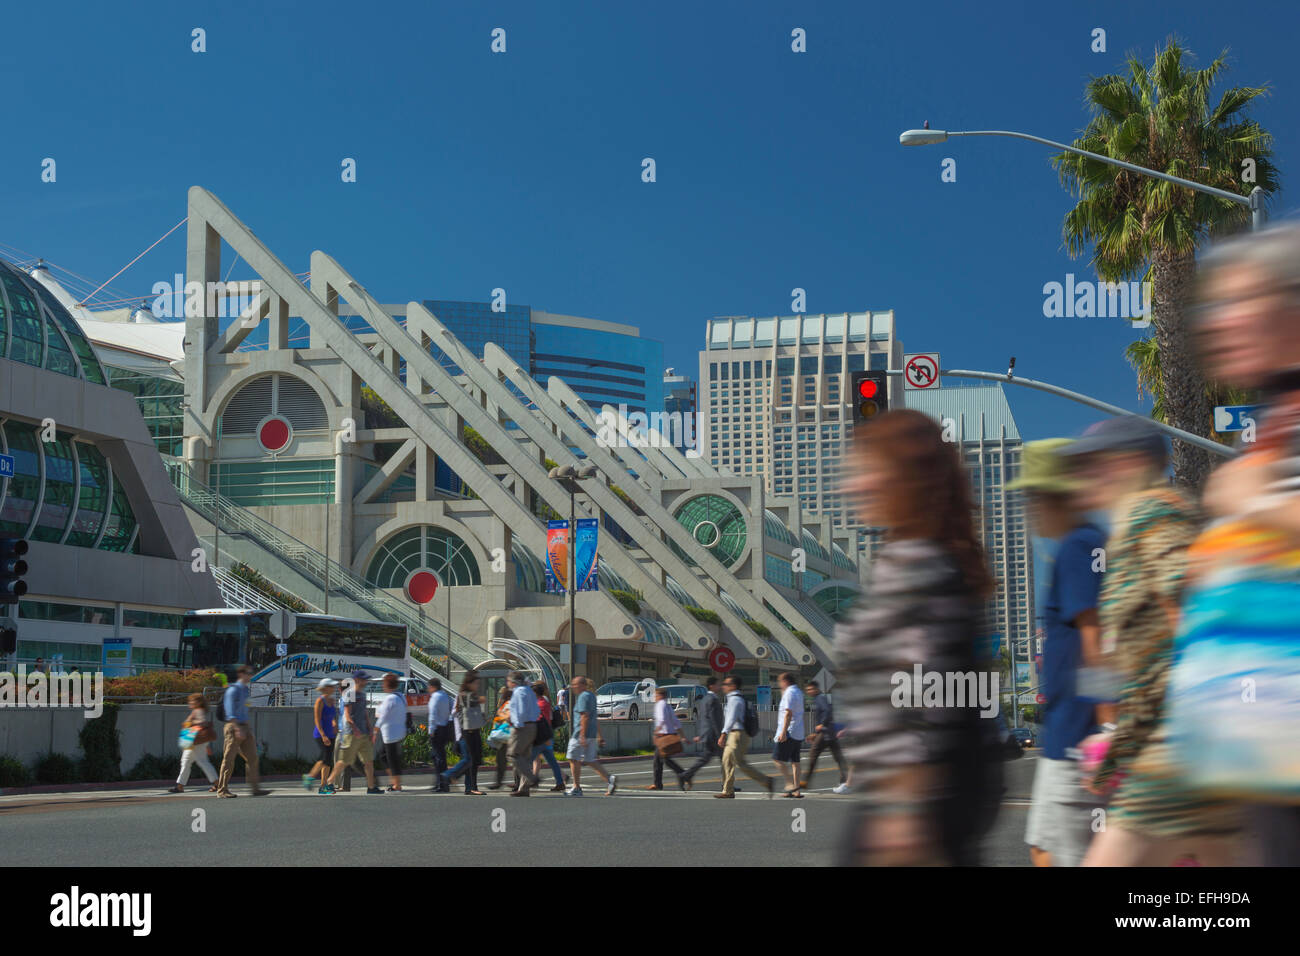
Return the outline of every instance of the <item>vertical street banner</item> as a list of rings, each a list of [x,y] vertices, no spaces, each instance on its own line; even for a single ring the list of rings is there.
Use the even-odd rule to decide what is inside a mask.
[[[548,522],[547,533],[545,573],[547,593],[564,593],[566,588],[569,564],[568,545],[567,541],[569,522],[565,520],[552,520]]]
[[[576,558],[576,570],[577,590],[588,591],[598,590],[598,536],[599,520],[594,518],[577,519],[575,536]]]

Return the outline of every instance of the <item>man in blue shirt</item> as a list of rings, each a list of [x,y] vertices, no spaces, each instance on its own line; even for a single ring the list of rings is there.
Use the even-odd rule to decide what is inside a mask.
[[[250,684],[253,672],[251,666],[242,663],[237,669],[238,680],[226,689],[223,696],[223,707],[225,715],[223,757],[216,790],[219,797],[236,798],[236,794],[229,789],[229,783],[234,771],[237,758],[243,756],[246,766],[246,774],[253,797],[266,795],[271,791],[260,788],[260,779],[256,746],[251,730],[250,717],[247,703],[250,692]]]
[[[443,689],[439,678],[435,677],[430,679],[429,686],[431,693],[427,710],[427,728],[430,739],[431,753],[435,771],[434,775],[433,792],[449,792],[451,786],[445,776],[447,769],[446,748],[454,742],[454,728],[452,724],[452,697]]]
[[[538,785],[539,779],[532,771],[532,747],[537,734],[537,723],[540,719],[540,711],[536,696],[527,680],[520,671],[511,671],[507,679],[512,690],[509,706],[509,720],[511,727],[509,747],[519,781],[519,788],[510,794],[516,797],[529,797],[531,787]]]
[[[1104,566],[1105,535],[1094,525],[1086,522],[1073,497],[1075,485],[1059,452],[1072,443],[1066,438],[1027,443],[1023,448],[1021,477],[1007,484],[1008,490],[1021,488],[1027,495],[1027,512],[1033,533],[1059,542],[1054,558],[1044,617],[1045,628],[1040,692],[1044,697],[1040,743],[1044,751],[1037,763],[1025,839],[1035,866],[1079,866],[1091,840],[1094,813],[1105,801],[1084,789],[1080,767],[1070,752],[1096,728],[1098,703],[1078,694],[1079,669],[1096,662],[1100,654],[1099,594]]]
[[[598,748],[604,741],[599,732],[597,722],[597,707],[595,695],[589,690],[589,684],[586,676],[575,676],[572,681],[570,699],[574,701],[571,711],[571,721],[570,736],[566,755],[571,767],[574,786],[565,793],[570,796],[582,797],[581,774],[583,766],[591,767],[607,784],[606,795],[613,795],[617,786],[617,775],[608,773],[598,759]]]

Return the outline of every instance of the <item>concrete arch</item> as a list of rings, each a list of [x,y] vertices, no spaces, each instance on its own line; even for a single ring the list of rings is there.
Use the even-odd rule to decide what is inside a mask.
[[[388,520],[369,533],[357,546],[351,564],[351,570],[365,581],[366,572],[384,543],[400,532],[413,528],[427,526],[456,534],[469,548],[479,568],[480,580],[485,582],[491,567],[491,560],[487,551],[470,528],[466,525],[445,515],[431,516],[427,519],[412,519],[409,513]]]
[[[576,617],[574,624],[575,642],[594,645],[598,642],[595,630],[591,623],[581,617]],[[569,620],[567,613],[555,632],[554,639],[562,644],[568,642],[569,636]]]
[[[317,374],[307,367],[293,361],[292,355],[282,352],[257,353],[259,360],[248,368],[229,375],[216,390],[207,404],[202,422],[210,434],[215,435],[217,422],[236,392],[245,385],[264,376],[277,373],[295,378],[307,384],[321,400],[329,420],[329,431],[335,431],[341,427],[344,408],[329,386]]]

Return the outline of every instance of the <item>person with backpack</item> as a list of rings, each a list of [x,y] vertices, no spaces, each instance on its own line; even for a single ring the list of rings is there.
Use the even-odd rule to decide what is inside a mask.
[[[554,776],[556,783],[551,792],[563,792],[565,788],[564,777],[554,754],[554,731],[560,718],[553,708],[549,698],[549,689],[544,681],[538,681],[531,686],[537,697],[540,716],[538,724],[538,734],[533,747],[533,772],[539,774],[542,759],[545,759]]]
[[[723,748],[723,788],[720,793],[714,794],[715,798],[735,799],[735,777],[737,769],[743,770],[748,776],[763,785],[770,799],[775,789],[775,779],[758,771],[747,762],[746,757],[752,740],[758,733],[758,719],[756,710],[741,695],[742,680],[737,676],[728,676],[723,683],[726,701],[721,735],[717,744]]]
[[[211,785],[208,792],[217,792],[217,773],[209,760],[210,742],[216,739],[211,715],[204,697],[201,693],[191,693],[187,699],[191,710],[183,725],[181,739],[188,742],[188,746],[183,747],[179,773],[175,784],[167,793],[183,793],[195,763],[199,766]]]
[[[377,709],[375,723],[383,744],[383,751],[391,784],[386,792],[401,793],[402,754],[407,718],[407,708],[404,695],[398,691],[398,679],[395,674],[389,673],[384,675],[380,683],[385,694]]]
[[[492,729],[489,735],[489,743],[495,751],[495,782],[487,786],[496,791],[502,787],[508,759],[510,732],[510,704],[511,694],[509,686],[501,686],[498,695],[498,705],[493,720]],[[517,778],[513,786],[519,785]]]
[[[848,767],[838,742],[838,732],[834,724],[833,709],[832,704],[828,696],[822,692],[817,681],[809,680],[805,685],[805,695],[813,700],[813,731],[809,766],[800,783],[800,789],[807,789],[815,773],[818,760],[823,751],[829,750],[839,769],[841,782],[831,791],[838,794],[848,793]]]
[[[231,798],[237,797],[229,788],[229,782],[234,772],[236,761],[241,755],[245,762],[248,781],[253,796],[265,796],[271,792],[261,788],[256,746],[250,727],[250,717],[247,703],[251,690],[250,686],[253,670],[249,664],[240,664],[237,669],[237,680],[225,690],[218,715],[224,722],[224,739],[223,758],[217,785],[218,797]]]
[[[440,790],[449,793],[451,781],[464,774],[466,795],[485,795],[477,787],[477,770],[482,762],[482,729],[486,720],[483,708],[486,698],[478,693],[478,673],[472,669],[467,671],[458,690],[452,712],[452,719],[455,736],[461,759],[455,766],[440,775]]]

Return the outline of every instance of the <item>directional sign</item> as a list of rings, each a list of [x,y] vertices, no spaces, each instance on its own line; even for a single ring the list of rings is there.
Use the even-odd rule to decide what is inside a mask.
[[[15,461],[13,456],[0,454],[0,478],[10,478],[15,476]]]
[[[1239,405],[1235,406],[1218,406],[1214,408],[1214,421],[1215,431],[1219,433],[1227,433],[1241,431],[1246,428],[1245,418],[1254,420],[1257,410],[1263,406],[1257,405]]]
[[[904,380],[906,389],[936,389],[940,387],[940,358],[939,353],[916,353],[904,356]]]
[[[709,656],[709,662],[712,669],[721,673],[725,673],[731,670],[735,666],[736,660],[735,654],[730,648],[719,646],[713,649]]]

